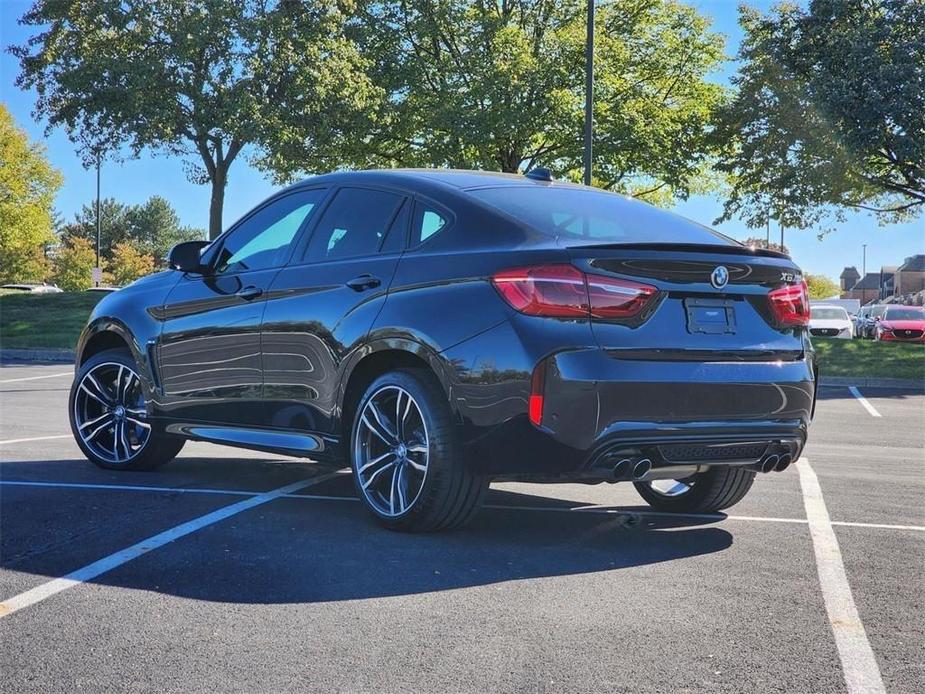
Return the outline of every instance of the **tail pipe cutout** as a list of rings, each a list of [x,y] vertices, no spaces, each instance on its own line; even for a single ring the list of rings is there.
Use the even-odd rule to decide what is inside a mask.
[[[676,444],[611,448],[596,456],[588,471],[591,476],[612,481],[645,481],[659,479],[675,479],[702,472],[713,466],[737,466],[763,473],[782,472],[790,466],[799,450],[799,440],[787,440],[739,443],[733,444]]]

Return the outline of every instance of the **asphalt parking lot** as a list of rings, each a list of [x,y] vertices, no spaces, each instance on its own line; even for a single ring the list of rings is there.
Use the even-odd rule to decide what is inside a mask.
[[[356,500],[348,474],[322,475],[309,463],[204,444],[188,444],[177,460],[156,473],[110,473],[85,462],[69,435],[65,409],[71,366],[10,365],[0,369],[0,687],[5,692],[121,691],[628,692],[924,692],[925,682],[925,393],[899,390],[822,388],[811,441],[798,468],[759,477],[749,496],[726,515],[674,517],[648,513],[631,486],[494,484],[485,510],[471,526],[453,534],[414,536],[389,533],[372,524]]]

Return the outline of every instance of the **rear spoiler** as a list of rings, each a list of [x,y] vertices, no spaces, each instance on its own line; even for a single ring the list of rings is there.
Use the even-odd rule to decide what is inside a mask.
[[[765,257],[791,260],[790,255],[776,251],[740,245],[670,243],[606,243],[604,244],[568,245],[568,249],[585,249],[642,250],[664,251],[669,250],[685,252],[698,252],[719,253],[742,256]]]

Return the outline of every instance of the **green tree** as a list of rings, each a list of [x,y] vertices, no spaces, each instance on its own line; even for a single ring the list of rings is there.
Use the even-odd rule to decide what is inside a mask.
[[[205,238],[205,230],[182,225],[176,212],[166,199],[159,196],[153,196],[142,205],[125,205],[111,198],[100,200],[100,244],[101,256],[108,261],[114,257],[114,250],[117,245],[124,242],[132,243],[141,253],[153,256],[159,264],[172,246],[179,242]],[[88,239],[94,248],[96,243],[96,220],[95,203],[85,205],[75,216],[75,222],[61,226],[60,234],[64,237],[79,237]]]
[[[11,48],[22,66],[17,85],[38,90],[36,116],[48,118],[49,127],[64,126],[90,163],[101,153],[116,157],[127,148],[135,157],[146,147],[195,158],[188,162],[188,175],[194,182],[211,184],[209,234],[213,238],[221,232],[225,186],[231,165],[247,145],[260,146],[282,134],[294,120],[319,148],[342,137],[338,129],[374,90],[364,75],[362,62],[350,42],[344,39],[342,6],[349,8],[350,1],[316,0],[308,4],[295,0],[86,0],[80,2],[37,0],[20,22],[40,29],[26,44]]]
[[[129,228],[129,236],[134,246],[142,253],[153,256],[155,263],[160,264],[173,246],[180,242],[207,238],[205,230],[182,225],[176,212],[167,200],[159,196],[152,196],[146,203],[128,208],[127,217]]]
[[[0,283],[43,280],[47,271],[44,249],[53,241],[53,201],[62,181],[61,175],[48,163],[42,146],[28,141],[26,133],[16,126],[11,115],[4,105],[0,104]]]
[[[107,259],[111,257],[112,250],[116,244],[128,240],[131,236],[131,226],[129,217],[130,207],[111,198],[103,198],[100,202],[100,253],[102,258]],[[81,210],[75,214],[74,222],[63,225],[59,232],[63,239],[78,237],[86,239],[95,251],[96,245],[96,213],[95,202],[81,206]]]
[[[132,244],[128,242],[120,242],[113,247],[112,260],[109,265],[109,277],[113,284],[121,287],[129,284],[137,279],[154,271],[155,267],[154,257],[140,251]]]
[[[826,276],[820,275],[805,274],[804,277],[808,285],[809,295],[811,299],[823,299],[835,296],[839,296],[841,292],[839,284]]]
[[[93,285],[92,272],[96,264],[94,247],[88,239],[79,237],[72,237],[65,240],[63,244],[58,248],[54,258],[53,280],[62,289],[66,291],[84,291]]]
[[[371,80],[382,88],[382,98],[350,126],[363,135],[344,143],[342,161],[361,168],[372,166],[447,166],[516,172],[541,164],[569,178],[579,178],[581,169],[584,87],[585,0],[394,0],[366,3],[352,26],[353,35],[369,65]],[[596,27],[595,182],[604,187],[664,199],[684,195],[702,184],[710,150],[706,137],[712,115],[725,93],[705,78],[722,60],[722,37],[708,31],[707,21],[691,8],[673,0],[626,0],[599,3]],[[269,146],[271,156],[263,163],[282,179],[336,163],[318,157],[311,127],[302,132],[296,123]]]
[[[751,227],[762,227],[768,217],[782,220],[786,227],[806,228],[830,217],[839,219],[847,208],[872,210],[883,222],[919,213],[925,203],[925,3],[921,0],[812,0],[806,10],[790,3],[778,5],[767,17],[743,5],[739,20],[745,32],[739,55],[741,66],[733,81],[738,93],[722,112],[716,132],[717,142],[727,144],[719,169],[731,177],[732,187],[719,222],[739,215]]]

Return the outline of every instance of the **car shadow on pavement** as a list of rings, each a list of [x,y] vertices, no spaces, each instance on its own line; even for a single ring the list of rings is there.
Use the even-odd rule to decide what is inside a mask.
[[[206,601],[251,604],[311,603],[411,595],[526,580],[624,571],[669,562],[681,562],[722,552],[733,544],[733,535],[708,518],[643,515],[638,507],[597,512],[569,511],[574,502],[495,489],[489,496],[488,504],[470,525],[459,531],[434,534],[400,534],[378,527],[348,490],[351,479],[345,476],[320,485],[318,493],[336,498],[311,498],[317,488],[305,489],[306,498],[282,498],[211,525],[97,577],[93,583]],[[191,468],[200,467],[206,460],[181,459],[170,477],[157,475],[116,475],[123,484],[139,484],[139,476],[152,486],[181,486],[176,474],[189,481]],[[31,504],[81,505],[79,498],[69,502],[68,489],[28,488]],[[100,528],[132,522],[132,512],[121,505],[111,510],[100,506]],[[42,575],[49,565],[39,556],[27,555],[4,568]],[[226,473],[224,488],[242,488],[240,481],[226,477],[230,470],[240,470],[236,460],[212,460],[216,474]],[[164,503],[176,506],[202,494],[162,494]],[[5,480],[14,469],[22,479],[24,469],[44,463],[4,463]],[[92,562],[114,551],[101,546],[86,553]],[[313,466],[276,465],[292,474]],[[647,573],[627,572],[630,582],[646,580]],[[100,470],[99,483],[114,483],[112,476]],[[102,532],[85,534],[80,541],[91,543]],[[79,461],[53,461],[52,466],[77,465]],[[104,494],[147,494],[142,492],[112,490]],[[92,483],[89,474],[79,481]],[[151,536],[164,529],[151,528]]]

